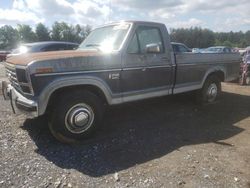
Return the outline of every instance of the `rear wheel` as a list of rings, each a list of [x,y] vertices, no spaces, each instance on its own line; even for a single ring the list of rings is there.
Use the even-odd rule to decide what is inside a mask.
[[[72,143],[80,141],[87,138],[92,135],[99,125],[102,118],[103,112],[103,107],[101,101],[97,96],[92,93],[88,91],[76,91],[64,94],[59,96],[58,100],[54,105],[54,109],[53,109],[49,119],[49,127],[54,137],[61,142],[66,143]]]
[[[207,104],[215,102],[219,97],[221,93],[221,82],[219,78],[215,75],[212,75],[208,77],[203,86],[201,90],[199,92],[198,90],[198,95],[197,97],[198,101],[203,104]]]

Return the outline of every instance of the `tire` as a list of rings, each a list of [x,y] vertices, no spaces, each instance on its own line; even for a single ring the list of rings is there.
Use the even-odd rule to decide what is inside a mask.
[[[209,104],[213,103],[220,97],[221,93],[221,80],[215,75],[210,75],[206,80],[201,90],[198,91],[197,96],[197,101],[202,104]]]
[[[58,97],[56,102],[54,104],[53,109],[49,118],[49,128],[53,136],[59,141],[63,143],[67,143],[69,144],[79,142],[91,136],[99,126],[101,120],[103,116],[103,105],[98,97],[94,94],[88,91],[78,90],[80,91],[75,91],[68,93],[64,93]]]

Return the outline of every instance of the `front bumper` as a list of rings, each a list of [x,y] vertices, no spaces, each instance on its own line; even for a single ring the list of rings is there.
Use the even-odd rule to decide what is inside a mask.
[[[9,84],[7,82],[3,81],[2,84],[2,93],[5,100],[9,100],[10,102],[11,107],[14,114],[24,114],[28,116],[29,118],[33,118],[38,116],[38,107],[37,102],[32,100],[28,99],[21,94],[13,87]]]

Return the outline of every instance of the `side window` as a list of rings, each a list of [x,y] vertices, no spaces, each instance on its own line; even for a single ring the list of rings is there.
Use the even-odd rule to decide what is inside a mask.
[[[50,45],[48,46],[43,48],[43,51],[55,51],[56,49],[56,45]]]
[[[172,45],[174,52],[179,52],[178,45]]]
[[[154,43],[155,44],[159,44],[160,46],[161,51],[159,52],[162,53],[164,51],[162,38],[161,35],[159,28],[154,27],[142,26],[140,28],[139,26],[136,32],[137,32],[140,48],[141,53],[145,53],[146,51],[146,45]]]
[[[52,51],[65,50],[66,48],[66,46],[64,45],[58,44],[55,44],[48,46],[43,49],[43,51]]]
[[[78,48],[78,46],[76,45],[68,45],[67,48],[67,50],[74,50]]]
[[[181,45],[179,45],[179,52],[185,53],[183,52],[188,52],[188,49],[185,47]]]
[[[135,33],[132,39],[129,44],[127,51],[127,52],[132,54],[133,53],[139,53],[139,46],[137,37],[136,33]]]
[[[60,50],[67,50],[67,48],[68,48],[66,44],[58,44],[55,49],[55,50],[59,51]]]
[[[231,49],[230,48],[226,48],[225,51],[226,53],[230,53],[231,51]]]

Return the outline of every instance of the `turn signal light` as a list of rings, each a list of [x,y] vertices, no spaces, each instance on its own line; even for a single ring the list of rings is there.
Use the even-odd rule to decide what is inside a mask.
[[[46,67],[44,68],[38,68],[36,69],[36,73],[40,73],[38,74],[45,73],[49,73],[53,72],[53,68],[51,67]]]

